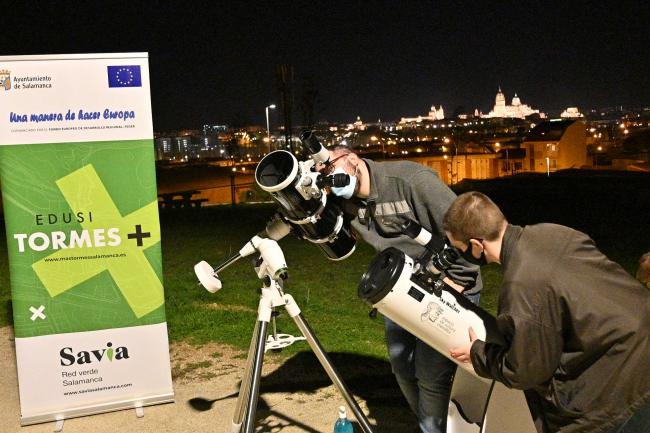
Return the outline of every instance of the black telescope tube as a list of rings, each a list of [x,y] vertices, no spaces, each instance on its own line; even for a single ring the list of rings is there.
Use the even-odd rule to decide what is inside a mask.
[[[272,227],[268,235],[280,238],[287,234],[290,228],[294,228],[294,233],[300,232],[302,237],[318,246],[330,260],[340,260],[349,256],[355,250],[356,238],[345,218],[343,213],[334,200],[327,200],[324,191],[318,196],[304,197],[297,187],[301,181],[302,167],[291,153],[284,150],[277,150],[268,154],[259,162],[255,172],[255,180],[259,186],[270,194],[273,199],[281,206],[279,212],[287,224],[279,227]]]

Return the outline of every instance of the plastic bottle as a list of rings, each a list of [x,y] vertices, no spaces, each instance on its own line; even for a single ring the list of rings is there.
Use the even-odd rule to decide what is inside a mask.
[[[334,433],[352,433],[354,432],[352,424],[347,418],[345,406],[340,406],[338,413],[338,418],[335,423],[334,428]]]

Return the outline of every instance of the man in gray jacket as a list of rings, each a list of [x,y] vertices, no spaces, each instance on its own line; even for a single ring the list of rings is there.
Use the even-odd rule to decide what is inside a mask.
[[[334,194],[344,199],[342,205],[347,214],[353,218],[351,223],[355,233],[379,251],[392,246],[415,258],[421,256],[425,251],[423,247],[401,232],[399,224],[413,219],[431,233],[437,244],[436,248],[441,249],[444,243],[442,224],[443,215],[456,196],[439,178],[436,173],[424,166],[410,161],[378,162],[360,158],[348,148],[339,146],[330,150],[329,165],[319,167],[321,171],[328,173],[345,173],[350,175],[351,184],[340,188],[331,188]],[[423,433],[445,433],[447,412],[455,364],[390,320],[385,317],[385,332],[391,365],[397,381],[411,408],[418,418],[419,428]],[[482,286],[478,266],[472,265],[461,259],[443,274],[443,278],[450,285],[476,303]]]
[[[461,362],[470,362],[479,375],[498,380],[509,387],[523,389],[537,429],[540,433],[567,432],[648,433],[650,427],[650,292],[618,265],[602,254],[586,234],[553,223],[521,227],[508,224],[498,207],[486,196],[477,192],[469,192],[458,197],[445,216],[443,225],[449,239],[468,260],[481,264],[491,262],[503,265],[503,282],[499,294],[497,323],[508,344],[501,345],[479,341],[470,327],[468,345],[450,349],[451,355]]]

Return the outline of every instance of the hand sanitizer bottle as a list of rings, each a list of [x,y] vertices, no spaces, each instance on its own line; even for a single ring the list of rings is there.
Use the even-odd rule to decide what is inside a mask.
[[[334,433],[353,433],[353,427],[351,422],[347,419],[346,410],[345,406],[340,406],[338,413],[338,418],[334,426]]]

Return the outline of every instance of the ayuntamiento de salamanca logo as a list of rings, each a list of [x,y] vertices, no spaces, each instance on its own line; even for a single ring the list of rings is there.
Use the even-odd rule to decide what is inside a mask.
[[[5,92],[6,91],[11,89],[11,82],[10,71],[8,70],[0,70],[0,87],[4,88]]]

